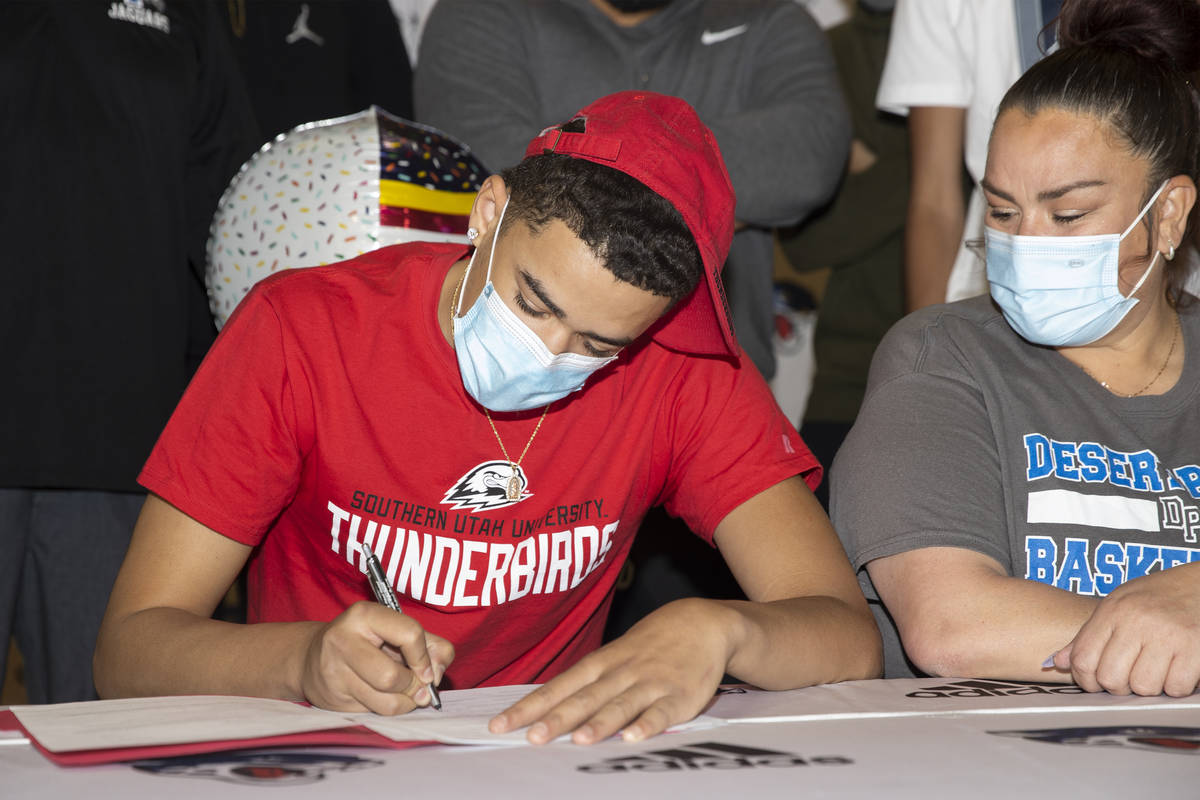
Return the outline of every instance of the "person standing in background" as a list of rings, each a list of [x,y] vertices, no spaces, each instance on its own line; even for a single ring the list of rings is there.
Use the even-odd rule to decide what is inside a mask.
[[[833,202],[796,228],[779,232],[782,248],[793,268],[805,272],[829,268],[829,277],[819,305],[814,341],[816,371],[800,434],[821,462],[828,466],[851,428],[865,392],[871,357],[884,334],[903,314],[903,240],[909,177],[907,128],[903,118],[876,109],[875,98],[888,45],[893,0],[858,0],[849,18],[828,32],[852,119],[854,135],[847,175]],[[828,480],[816,489],[817,497],[828,507]]]
[[[987,293],[982,259],[963,244],[982,236],[984,199],[977,188],[971,193],[969,206],[964,200],[964,160],[972,184],[982,179],[989,135],[1003,92],[1053,44],[1052,31],[1043,32],[1058,13],[1061,0],[898,0],[885,68],[876,102],[882,110],[908,115],[911,141],[911,184],[905,243],[905,282],[907,311]]]
[[[493,171],[505,168],[520,160],[529,130],[550,124],[600,96],[619,90],[647,90],[678,96],[690,103],[716,135],[737,195],[736,215],[739,225],[723,275],[739,340],[764,377],[773,377],[773,247],[771,227],[796,223],[830,198],[843,174],[849,143],[849,122],[826,38],[804,9],[790,0],[580,0],[471,2],[467,0],[440,0],[428,19],[415,86],[416,118],[461,138]]]
[[[404,119],[412,117],[412,71],[397,21],[387,0],[230,0],[225,6],[233,50],[241,67],[264,141],[302,124],[352,114],[375,104]]]
[[[247,96],[231,54],[218,5],[204,0],[15,0],[0,5],[0,99],[5,111],[0,137],[0,235],[5,243],[4,345],[0,363],[6,382],[0,458],[0,675],[10,636],[14,634],[25,661],[26,691],[32,703],[93,699],[91,653],[104,608],[145,494],[135,483],[138,470],[215,333],[202,284],[205,240],[217,199],[244,157],[259,141]]]
[[[437,0],[390,0],[391,6],[399,23],[406,50],[411,66],[415,69],[417,63],[419,48],[426,22]]]

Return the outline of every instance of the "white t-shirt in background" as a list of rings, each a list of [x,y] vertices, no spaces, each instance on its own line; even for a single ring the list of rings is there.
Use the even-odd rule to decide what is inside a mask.
[[[983,177],[990,134],[1000,100],[1021,73],[1015,14],[1012,3],[1005,0],[897,0],[887,58],[876,100],[879,109],[906,116],[911,108],[928,106],[966,108],[964,159],[969,173],[976,183]],[[983,260],[964,245],[960,247],[947,287],[947,302],[987,292]],[[964,241],[982,237],[984,202],[977,186],[970,197],[964,229]]]

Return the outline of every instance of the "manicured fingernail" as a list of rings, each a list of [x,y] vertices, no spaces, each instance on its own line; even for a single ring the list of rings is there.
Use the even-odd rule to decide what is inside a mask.
[[[572,737],[576,742],[586,744],[592,743],[595,739],[595,730],[589,725],[584,725],[577,729],[576,730]]]
[[[635,727],[623,729],[620,733],[622,740],[626,742],[636,742],[641,741],[643,737],[639,728]]]
[[[529,728],[528,737],[531,741],[543,743],[549,739],[549,730],[547,725],[541,722],[537,722]]]
[[[427,706],[431,700],[431,695],[428,686],[423,686],[414,696],[414,702],[419,706]]]
[[[1054,659],[1056,654],[1052,654],[1041,664],[1042,668],[1051,668],[1055,667]]]

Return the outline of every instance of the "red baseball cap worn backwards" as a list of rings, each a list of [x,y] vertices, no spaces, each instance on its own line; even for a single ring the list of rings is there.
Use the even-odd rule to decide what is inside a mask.
[[[563,132],[555,126],[543,130],[526,148],[525,158],[551,152],[588,160],[627,173],[667,200],[678,210],[696,242],[704,266],[704,283],[682,300],[652,329],[652,338],[663,347],[694,354],[736,357],[739,352],[720,275],[733,237],[735,195],[715,138],[690,105],[676,97],[648,92],[627,91],[606,96],[581,109],[573,118],[585,121],[585,133]]]

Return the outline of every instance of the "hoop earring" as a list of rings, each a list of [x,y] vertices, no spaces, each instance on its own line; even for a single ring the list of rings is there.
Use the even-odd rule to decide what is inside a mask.
[[[1165,257],[1167,261],[1171,261],[1175,258],[1176,250],[1174,243],[1168,240],[1169,246],[1169,250]]]

